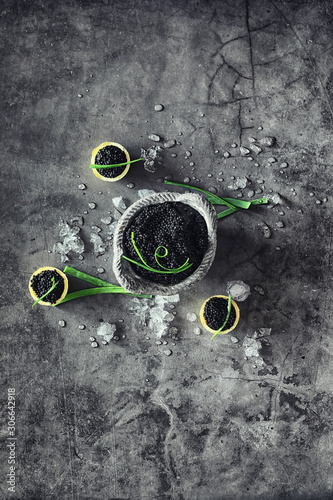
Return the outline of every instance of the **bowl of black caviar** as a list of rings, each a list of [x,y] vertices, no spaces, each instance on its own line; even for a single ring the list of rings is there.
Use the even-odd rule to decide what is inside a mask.
[[[94,173],[99,179],[110,182],[114,182],[123,178],[127,173],[130,167],[130,156],[127,150],[122,145],[115,142],[104,142],[93,150],[91,160],[91,167]],[[105,168],[101,167],[105,164]]]
[[[230,332],[235,329],[239,321],[240,315],[239,307],[235,301],[228,297],[223,295],[214,295],[206,300],[203,304],[200,311],[200,316],[201,322],[205,329],[214,334],[225,334]]]
[[[68,280],[65,274],[61,271],[54,267],[46,266],[40,268],[34,272],[29,281],[29,290],[32,296],[35,301],[33,305],[37,303],[46,306],[54,306],[63,300],[68,291]]]
[[[144,197],[131,205],[119,220],[114,235],[114,247],[113,270],[120,285],[131,293],[166,295],[173,295],[192,286],[204,277],[210,268],[215,257],[217,242],[217,218],[215,209],[204,197],[198,194],[188,193],[183,194],[164,192]]]

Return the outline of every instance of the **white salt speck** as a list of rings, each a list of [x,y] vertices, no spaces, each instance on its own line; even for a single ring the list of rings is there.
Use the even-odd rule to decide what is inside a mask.
[[[88,203],[89,208],[92,210],[96,208],[96,204],[92,202],[93,203]]]
[[[78,186],[80,190],[85,190],[86,189],[86,185],[82,183],[80,184],[78,185],[80,186]]]

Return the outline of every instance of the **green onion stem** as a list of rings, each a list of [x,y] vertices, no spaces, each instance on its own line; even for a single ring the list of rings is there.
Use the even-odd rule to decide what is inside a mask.
[[[50,289],[44,294],[39,298],[36,300],[32,306],[33,307],[39,302],[52,292],[55,288],[59,282],[60,281],[55,282],[55,278],[53,276],[51,279],[52,285]]]
[[[95,288],[85,289],[67,294],[63,300],[52,306],[60,305],[68,301],[79,298],[93,295],[102,294],[119,293],[132,296],[132,297],[151,298],[153,297],[150,295],[133,294],[124,290],[120,287],[116,286],[109,286],[105,287],[99,287]]]
[[[251,207],[249,206],[256,205],[267,204],[269,199],[265,198],[256,199],[251,201],[247,201],[226,197],[220,197],[200,188],[185,184],[168,181],[165,180],[163,183],[171,185],[179,186],[199,191],[203,193],[207,196],[207,201],[214,205],[225,205],[229,207],[229,209],[222,212],[217,215],[218,219],[225,217],[241,209],[247,209]]]
[[[91,163],[90,168],[95,169],[114,168],[121,166],[122,166],[136,162],[140,161],[144,161],[143,158],[138,158],[140,159],[136,159],[122,163],[114,164],[102,165],[96,164],[92,164]]]
[[[149,271],[162,274],[176,274],[188,269],[192,264],[188,264],[189,259],[187,259],[183,265],[177,268],[167,268],[161,265],[158,261],[157,257],[163,258],[167,256],[168,252],[167,248],[163,246],[159,246],[155,251],[155,259],[157,263],[163,270],[159,270],[152,267],[147,264],[144,260],[136,244],[134,237],[134,233],[132,230],[131,235],[131,240],[134,248],[141,261],[141,263],[131,259],[124,255],[121,255],[124,259],[141,267]],[[164,255],[157,254],[160,248],[166,249]]]
[[[232,301],[230,293],[229,294],[228,299],[227,314],[226,318],[223,324],[214,334],[211,338],[210,340],[211,340],[218,334],[222,333],[223,331],[223,329],[227,323],[229,319],[231,311]]]

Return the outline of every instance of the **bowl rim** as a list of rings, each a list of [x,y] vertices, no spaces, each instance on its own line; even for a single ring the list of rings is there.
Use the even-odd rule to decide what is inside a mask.
[[[207,325],[206,320],[205,320],[203,315],[205,306],[207,302],[211,299],[216,297],[219,298],[223,298],[228,301],[228,296],[215,294],[211,296],[205,300],[201,307],[200,312],[200,318],[201,322],[205,329],[212,333],[216,333],[216,330],[214,330]],[[235,329],[239,321],[240,317],[240,311],[237,303],[232,299],[231,301],[236,313],[236,317],[233,325],[229,329],[219,333],[220,334],[226,334],[230,332]]]
[[[95,158],[100,149],[105,148],[103,147],[111,145],[120,149],[125,153],[127,161],[130,162],[130,156],[127,150],[121,144],[114,142],[104,142],[98,146],[93,150],[91,160],[91,164],[94,164],[95,160]],[[122,173],[120,174],[116,177],[110,178],[102,176],[98,171],[98,169],[92,169],[94,174],[100,179],[104,181],[111,182],[115,182],[123,178],[128,172],[130,167],[130,163],[128,163]]]
[[[215,209],[211,203],[206,200],[201,194],[191,193],[182,194],[170,192],[161,192],[152,194],[138,200],[131,205],[124,213],[119,220],[114,233],[114,242],[113,271],[118,282],[124,289],[132,293],[159,295],[174,295],[198,282],[206,275],[214,260],[217,246],[217,217]],[[123,252],[123,237],[124,231],[130,221],[135,215],[140,210],[145,206],[159,204],[170,201],[175,202],[182,202],[191,206],[199,212],[203,217],[206,223],[208,232],[208,246],[201,263],[194,273],[189,276],[179,283],[172,285],[164,285],[152,282],[136,275],[129,263],[122,258]]]
[[[30,293],[35,301],[39,299],[32,287],[31,284],[33,277],[37,275],[46,270],[50,270],[52,271],[54,270],[63,278],[64,282],[64,289],[62,294],[53,305],[49,302],[42,300],[39,301],[38,304],[46,306],[53,306],[57,304],[63,300],[67,294],[68,290],[68,279],[66,275],[60,270],[57,268],[53,266],[44,266],[34,271],[34,272],[31,276],[29,282],[29,289]]]

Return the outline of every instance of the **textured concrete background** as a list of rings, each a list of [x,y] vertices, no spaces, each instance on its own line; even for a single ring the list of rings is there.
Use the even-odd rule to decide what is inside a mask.
[[[328,0],[145,1],[119,0],[2,0],[0,9],[2,69],[1,98],[2,173],[1,178],[1,402],[1,498],[29,500],[138,500],[326,500],[333,498],[332,341],[331,221],[332,207],[332,2]],[[217,258],[207,277],[173,304],[157,297],[150,302],[119,295],[89,297],[52,308],[32,305],[27,283],[32,272],[45,264],[64,269],[60,254],[52,250],[57,242],[63,243],[59,224],[80,215],[85,219],[79,233],[86,246],[82,261],[76,252],[69,252],[69,265],[94,275],[103,267],[102,278],[114,282],[112,270],[112,235],[101,219],[114,214],[113,198],[122,196],[128,205],[137,200],[139,189],[166,190],[160,182],[167,175],[181,182],[189,176],[192,184],[229,196],[274,196],[275,202],[219,220]],[[163,150],[157,172],[150,175],[139,162],[122,181],[112,184],[99,181],[89,170],[91,150],[108,139],[122,143],[134,158],[152,144],[147,135],[160,134]],[[198,314],[203,301],[212,294],[225,293],[229,281],[242,280],[252,288],[249,297],[239,304],[242,319],[232,335],[218,336],[211,342],[209,333],[194,334],[200,320],[190,322],[187,313]],[[8,491],[8,388],[16,389],[15,493]],[[238,147],[250,147],[249,136],[259,140],[267,136],[277,137],[275,147],[266,147],[251,161],[241,155]],[[118,339],[91,349],[89,337],[97,335],[103,321],[116,325]],[[89,238],[100,227],[100,235],[109,248],[99,257]],[[233,184],[246,176],[246,188],[233,190]],[[175,148],[163,148],[165,140],[177,139]],[[266,329],[262,338],[252,338],[261,327]],[[154,105],[164,104],[163,112],[155,112]]]

